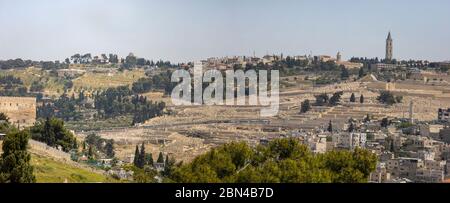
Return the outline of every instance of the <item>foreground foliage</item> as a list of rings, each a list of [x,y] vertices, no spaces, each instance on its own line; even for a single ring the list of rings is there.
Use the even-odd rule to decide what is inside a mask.
[[[370,174],[375,168],[378,157],[366,150],[358,149],[354,151],[334,151],[323,154],[314,154],[305,146],[300,144],[297,140],[291,138],[289,139],[278,139],[271,142],[266,146],[262,145],[252,148],[245,143],[234,143],[226,144],[194,159],[190,164],[175,167],[168,178],[171,182],[190,183],[300,183],[358,183],[367,182]]]
[[[29,152],[27,152],[28,141],[30,137],[29,131],[23,131],[11,130],[5,137],[2,145],[2,149],[3,153],[0,158],[0,183],[32,183],[37,180],[33,174],[33,168],[30,163],[31,156]]]

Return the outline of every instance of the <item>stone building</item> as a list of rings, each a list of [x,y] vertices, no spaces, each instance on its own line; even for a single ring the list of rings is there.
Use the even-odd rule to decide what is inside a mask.
[[[0,97],[0,112],[5,113],[9,118],[10,122],[21,127],[31,126],[35,123],[36,119],[36,98],[32,97]]]
[[[385,183],[391,180],[391,174],[387,171],[386,164],[387,163],[378,163],[376,168],[375,171],[370,174],[370,179],[369,177],[370,182],[377,183]]]
[[[365,133],[353,133],[344,132],[340,133],[336,133],[332,135],[332,141],[337,145],[335,146],[339,148],[353,150],[358,147],[361,148],[365,148],[366,146],[367,138],[367,134]]]

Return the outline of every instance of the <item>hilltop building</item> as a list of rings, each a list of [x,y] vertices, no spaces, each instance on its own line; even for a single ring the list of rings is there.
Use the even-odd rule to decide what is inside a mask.
[[[348,69],[354,69],[363,67],[363,64],[361,63],[356,63],[348,61],[343,61],[341,52],[338,52],[335,59],[332,56],[324,55],[315,56],[315,61],[325,62],[329,62],[330,61],[335,62],[338,66],[342,66],[341,65]]]

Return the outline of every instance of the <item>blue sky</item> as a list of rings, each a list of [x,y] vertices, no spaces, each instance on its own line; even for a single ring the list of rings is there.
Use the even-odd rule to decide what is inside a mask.
[[[61,60],[75,53],[117,53],[124,56],[130,52],[149,59],[165,59],[178,62],[195,60],[215,56],[252,55],[254,50],[258,56],[270,53],[289,55],[318,54],[334,55],[340,50],[345,59],[352,56],[375,57],[384,57],[385,38],[390,30],[394,39],[394,57],[398,59],[426,59],[435,61],[450,60],[450,0],[338,0],[175,0],[0,0],[0,59],[19,58],[39,60]]]

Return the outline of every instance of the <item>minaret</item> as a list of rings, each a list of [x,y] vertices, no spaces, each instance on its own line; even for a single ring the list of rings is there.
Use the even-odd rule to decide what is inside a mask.
[[[391,35],[390,31],[386,40],[386,58],[385,58],[387,62],[391,61],[393,58],[393,41]]]
[[[410,101],[409,112],[409,117],[410,123],[414,123],[413,112],[413,101]]]

